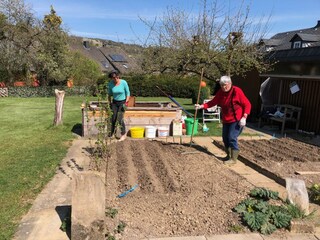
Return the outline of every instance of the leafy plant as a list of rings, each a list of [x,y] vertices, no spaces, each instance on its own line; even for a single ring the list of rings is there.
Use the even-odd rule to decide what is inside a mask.
[[[232,232],[239,233],[243,231],[243,227],[240,225],[239,225],[235,224],[237,225],[232,225],[229,227],[229,231]]]
[[[304,211],[298,206],[294,204],[293,204],[290,203],[286,205],[286,209],[289,214],[294,218],[303,218],[307,215],[305,215],[305,211]]]
[[[114,219],[117,214],[118,214],[118,210],[114,208],[108,208],[106,212],[105,211],[106,216],[110,217],[110,218]]]
[[[301,218],[305,217],[305,213],[301,209],[295,205],[281,201],[280,204],[274,205],[269,203],[269,200],[272,199],[280,201],[278,196],[278,192],[271,191],[264,188],[255,188],[249,193],[250,197],[240,202],[234,209],[238,213],[240,214],[244,222],[248,225],[251,230],[260,232],[263,234],[270,234],[278,228],[289,228],[291,219],[296,218]]]
[[[320,204],[320,184],[314,184],[308,189],[309,191],[309,197],[311,201],[315,203]]]
[[[123,232],[126,226],[126,223],[122,221],[121,220],[117,227],[115,231],[118,233],[119,233]]]
[[[109,233],[108,232],[105,236],[105,239],[108,240],[116,240],[116,238],[112,235]]]
[[[279,193],[274,191],[269,190],[264,188],[256,188],[252,190],[251,189],[250,196],[252,197],[256,197],[267,200],[271,199],[275,199],[275,200],[279,199]]]
[[[71,229],[71,217],[67,216],[69,217],[64,218],[61,224],[60,229],[61,230],[64,232],[70,231]]]

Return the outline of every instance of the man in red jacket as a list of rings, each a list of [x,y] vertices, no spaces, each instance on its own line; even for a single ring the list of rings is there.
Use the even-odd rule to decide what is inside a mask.
[[[251,108],[251,104],[243,92],[240,88],[232,85],[231,77],[227,76],[221,76],[219,83],[221,88],[216,94],[214,98],[210,101],[201,105],[197,104],[194,106],[198,109],[205,109],[210,108],[216,105],[220,106],[222,111],[222,117],[223,127],[222,136],[225,148],[227,155],[224,163],[230,165],[236,163],[239,153],[238,141],[238,137],[241,133],[243,129],[246,124],[246,117],[250,114]]]

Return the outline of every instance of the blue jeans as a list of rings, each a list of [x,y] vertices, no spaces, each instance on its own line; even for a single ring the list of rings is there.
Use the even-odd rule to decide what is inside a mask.
[[[244,128],[239,126],[239,121],[231,123],[225,123],[223,124],[222,135],[223,141],[226,149],[229,148],[236,150],[239,150],[238,143],[238,137],[241,133],[243,129]]]

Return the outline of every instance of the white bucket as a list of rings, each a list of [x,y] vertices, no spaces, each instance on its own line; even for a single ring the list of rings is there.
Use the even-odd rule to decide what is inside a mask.
[[[145,136],[148,138],[155,138],[156,136],[156,127],[152,126],[146,126],[145,129]]]
[[[158,127],[158,137],[161,137],[159,138],[164,137],[170,136],[169,135],[169,129],[166,127]]]
[[[175,136],[181,136],[182,134],[182,122],[178,121],[173,121],[172,126],[172,135]]]

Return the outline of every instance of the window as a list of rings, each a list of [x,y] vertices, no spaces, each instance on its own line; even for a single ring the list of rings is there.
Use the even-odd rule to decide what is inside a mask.
[[[117,54],[110,54],[109,56],[111,57],[112,61],[117,62],[127,62],[123,55]]]
[[[266,49],[267,52],[273,51],[274,49],[275,48],[271,46],[267,46]]]
[[[303,43],[302,46],[302,48],[310,47],[311,45],[311,43]]]
[[[297,41],[293,43],[293,48],[300,48],[301,46],[301,41]]]

